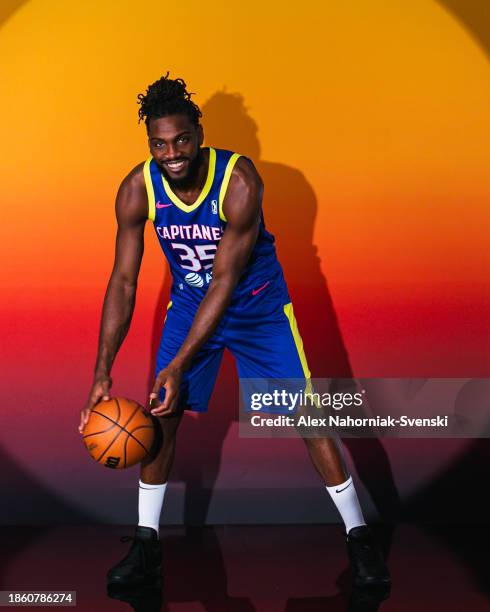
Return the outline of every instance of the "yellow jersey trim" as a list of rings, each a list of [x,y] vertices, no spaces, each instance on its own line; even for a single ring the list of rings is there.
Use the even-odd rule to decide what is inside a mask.
[[[172,306],[172,301],[169,301],[169,302],[167,306],[167,311],[164,321],[165,324],[168,315],[168,311]]]
[[[150,164],[153,158],[151,157],[145,161],[143,172],[144,172],[144,178],[147,192],[148,196],[148,219],[154,222],[155,218],[155,197],[150,171]]]
[[[222,221],[227,222],[227,220],[223,210],[223,203],[231,176],[234,167],[238,159],[241,155],[235,152],[229,159],[226,167],[222,184],[220,189],[219,196],[219,216]]]
[[[173,191],[163,175],[162,176],[163,187],[170,200],[180,209],[185,212],[191,212],[198,208],[207,196],[213,183],[215,173],[216,159],[216,152],[214,148],[209,147],[209,157],[208,172],[205,184],[201,192],[195,202],[189,205],[181,201]]]
[[[302,367],[304,375],[307,380],[311,379],[311,373],[308,367],[306,356],[304,351],[303,342],[299,332],[296,320],[294,315],[293,306],[291,302],[284,305],[283,309],[285,314],[288,319],[295,344]]]

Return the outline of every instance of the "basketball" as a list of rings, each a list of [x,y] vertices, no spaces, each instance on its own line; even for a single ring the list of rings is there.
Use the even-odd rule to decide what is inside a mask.
[[[136,401],[123,398],[112,398],[107,401],[100,401],[91,412],[89,420],[84,430],[83,441],[91,457],[100,464],[113,469],[121,469],[133,466],[149,456],[155,437],[154,427],[151,415],[144,410]]]

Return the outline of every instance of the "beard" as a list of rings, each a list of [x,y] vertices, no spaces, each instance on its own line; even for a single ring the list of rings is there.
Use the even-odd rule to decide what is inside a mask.
[[[187,189],[195,186],[195,181],[197,177],[200,165],[203,160],[204,156],[201,148],[199,148],[197,155],[189,164],[187,175],[177,179],[171,177],[164,166],[160,166],[161,172],[171,188],[174,189]],[[180,159],[186,159],[185,157]]]

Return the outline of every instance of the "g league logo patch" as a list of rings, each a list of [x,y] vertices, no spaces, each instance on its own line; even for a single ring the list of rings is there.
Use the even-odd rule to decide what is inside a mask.
[[[218,209],[217,200],[212,200],[211,203],[212,212],[213,214],[217,214],[218,213]]]

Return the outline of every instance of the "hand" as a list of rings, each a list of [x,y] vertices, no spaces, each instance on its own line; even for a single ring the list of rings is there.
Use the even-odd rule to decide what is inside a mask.
[[[152,415],[159,417],[171,415],[177,410],[180,387],[182,376],[182,370],[170,364],[159,373],[157,377],[150,396],[150,410]],[[155,406],[158,402],[159,395],[161,388],[165,388],[165,398],[163,403]]]
[[[79,432],[82,434],[85,427],[89,419],[91,411],[100,400],[108,401],[110,399],[110,395],[109,391],[112,385],[112,379],[108,376],[102,375],[96,377],[93,384],[87,401],[81,412],[81,416],[79,428]]]

